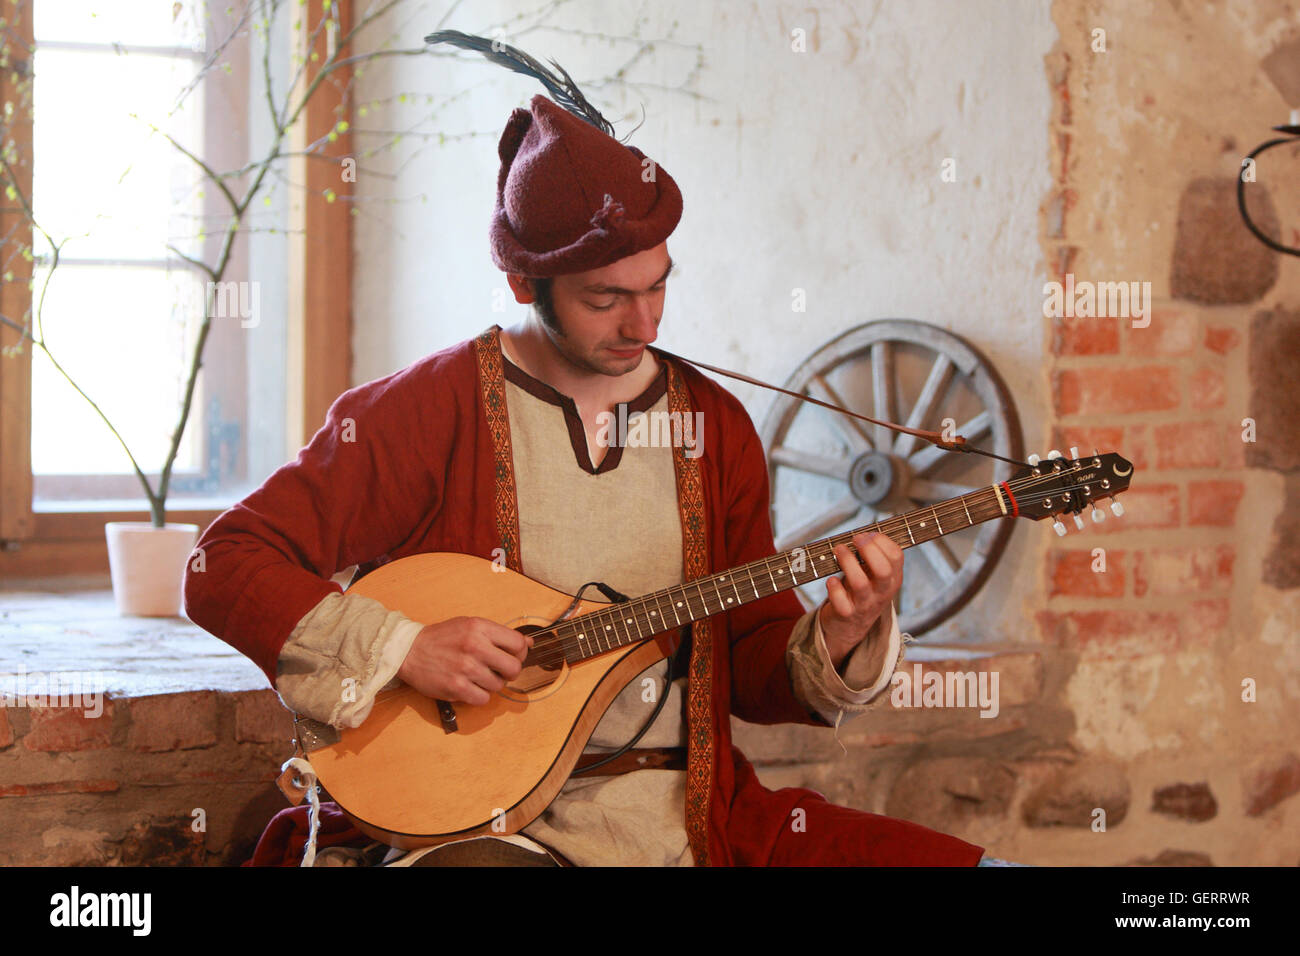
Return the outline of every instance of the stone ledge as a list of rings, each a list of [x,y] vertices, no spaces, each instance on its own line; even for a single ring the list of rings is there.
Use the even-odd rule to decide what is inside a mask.
[[[269,689],[265,675],[248,658],[184,618],[121,617],[117,612],[110,589],[83,590],[77,582],[52,582],[19,587],[10,584],[0,591],[0,675],[31,674],[79,674],[115,699],[212,690],[233,692]]]

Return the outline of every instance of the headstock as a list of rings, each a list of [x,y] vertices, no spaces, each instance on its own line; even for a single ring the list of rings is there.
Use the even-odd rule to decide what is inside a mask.
[[[1077,448],[1071,448],[1071,458],[1064,458],[1054,449],[1044,461],[1034,455],[1028,459],[1033,467],[1022,469],[1004,484],[1015,500],[1016,514],[1035,520],[1072,513],[1077,528],[1081,530],[1085,525],[1079,513],[1090,508],[1093,521],[1099,523],[1106,517],[1098,504],[1128,490],[1133,468],[1132,464],[1114,452],[1079,458]],[[1123,514],[1123,506],[1112,499],[1110,508],[1117,517]],[[1066,526],[1058,519],[1053,523],[1058,535],[1066,534]]]

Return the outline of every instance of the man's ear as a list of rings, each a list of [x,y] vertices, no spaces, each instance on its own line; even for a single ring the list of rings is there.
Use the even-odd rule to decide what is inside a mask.
[[[535,291],[529,278],[521,275],[507,273],[507,280],[515,296],[517,302],[521,304],[529,304],[534,302],[536,298]]]

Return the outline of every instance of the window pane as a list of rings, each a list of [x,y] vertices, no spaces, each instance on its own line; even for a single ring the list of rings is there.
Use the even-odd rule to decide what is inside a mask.
[[[181,46],[202,49],[205,2],[164,0],[37,0],[34,9],[34,28],[37,39],[111,44],[115,43],[160,46]]]
[[[184,376],[196,324],[182,318],[183,287],[197,284],[188,273],[136,267],[71,266],[59,265],[46,297],[44,335],[57,360],[114,424],[145,471],[158,471],[163,463],[176,422],[185,383]],[[130,461],[106,425],[38,350],[33,357],[33,402],[32,469],[37,474],[131,473]],[[195,429],[189,428],[184,436],[176,468],[187,471],[197,468]],[[37,268],[33,295],[37,298],[49,271]],[[203,409],[201,388],[193,407]]]
[[[149,124],[157,125],[195,154],[202,154],[202,97],[192,93],[175,109],[177,94],[195,77],[196,61],[158,56],[38,49],[34,88],[34,210],[37,223],[57,241],[67,238],[61,254],[74,257],[163,259],[171,255],[165,248],[169,241],[192,257],[199,253],[196,237],[201,227],[200,170]],[[47,247],[38,242],[36,253],[45,254]]]

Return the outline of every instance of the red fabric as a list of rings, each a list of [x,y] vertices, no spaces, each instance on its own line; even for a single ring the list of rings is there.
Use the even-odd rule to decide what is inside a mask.
[[[331,407],[325,424],[294,462],[276,471],[256,492],[217,518],[198,542],[205,554],[206,570],[186,572],[185,609],[193,621],[255,660],[273,683],[279,649],[298,621],[327,594],[340,589],[327,578],[354,563],[367,568],[415,553],[450,550],[490,559],[499,544],[495,525],[493,448],[480,399],[474,343],[467,341],[420,360],[402,371],[344,393]],[[812,790],[789,788],[774,792],[762,788],[746,758],[731,745],[730,714],[755,723],[793,722],[825,725],[796,701],[786,667],[785,650],[792,627],[804,611],[790,590],[714,617],[714,777],[710,803],[709,849],[713,865],[858,862],[890,864],[975,865],[983,849],[903,821],[831,806]],[[738,399],[691,367],[678,366],[696,409],[703,412],[702,469],[712,571],[773,554],[767,472],[760,440]],[[295,862],[301,853],[306,807],[281,812],[259,845],[257,861]],[[794,830],[792,810],[804,807],[809,830]]]
[[[673,178],[637,148],[623,144],[540,94],[532,99],[529,110],[514,109],[499,142],[500,172],[490,234],[493,261],[503,272],[538,277],[584,272],[659,245],[670,235],[680,219],[684,201]]]
[[[273,817],[260,838],[253,855],[243,866],[297,866],[301,864],[309,833],[309,806],[304,804],[280,811]],[[338,845],[365,845],[372,841],[357,829],[335,803],[322,801],[317,839],[317,849]]]

